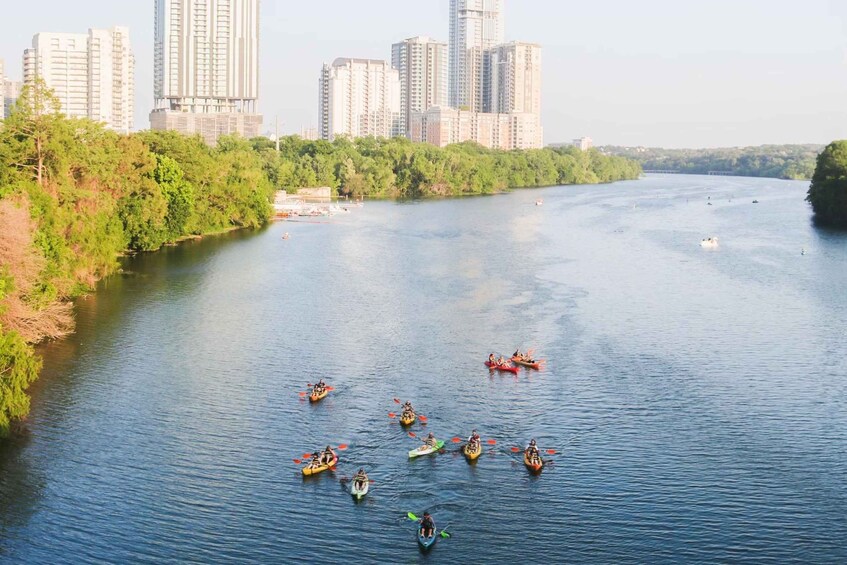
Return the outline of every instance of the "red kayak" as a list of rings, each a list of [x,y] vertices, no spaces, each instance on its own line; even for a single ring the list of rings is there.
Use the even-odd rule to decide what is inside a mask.
[[[492,363],[486,360],[485,365],[491,370],[496,370],[504,372],[510,372],[516,374],[518,373],[518,367],[514,366],[505,366],[497,365],[496,363]]]

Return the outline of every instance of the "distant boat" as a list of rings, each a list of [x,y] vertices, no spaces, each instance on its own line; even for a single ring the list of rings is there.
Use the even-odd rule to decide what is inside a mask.
[[[758,204],[759,202],[759,201],[754,199],[752,202],[754,204]]]
[[[801,255],[805,255],[806,254],[806,250],[803,248],[801,248]]]
[[[535,203],[536,206],[542,206],[543,204],[543,200],[541,199],[537,199]]]
[[[718,237],[710,237],[705,239],[701,240],[700,245],[704,248],[718,248]]]
[[[283,240],[287,240],[290,239],[290,234],[287,232],[285,232],[282,237]]]

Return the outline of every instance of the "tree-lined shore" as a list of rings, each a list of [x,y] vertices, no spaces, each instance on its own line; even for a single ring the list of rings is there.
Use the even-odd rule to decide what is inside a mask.
[[[184,238],[239,228],[258,227],[270,221],[273,190],[328,186],[341,195],[376,197],[419,197],[493,193],[511,188],[596,183],[638,178],[641,168],[630,160],[570,148],[510,152],[489,150],[468,143],[442,149],[398,139],[305,141],[295,136],[282,139],[279,152],[268,138],[223,137],[213,149],[199,139],[170,132],[145,131],[129,135],[120,135],[88,119],[69,119],[59,112],[59,103],[41,83],[25,87],[11,116],[0,125],[0,436],[7,435],[14,423],[25,418],[29,410],[28,386],[36,379],[41,365],[31,344],[65,335],[73,330],[72,299],[92,290],[97,281],[119,269],[119,258],[127,253],[153,251]]]
[[[802,180],[811,179],[815,169],[816,158],[823,149],[823,145],[809,144],[799,145],[765,145],[761,146],[705,149],[671,149],[636,147],[605,146],[600,149],[605,153],[635,160],[646,170],[657,170],[675,172],[682,174],[705,174],[716,173],[740,176],[767,177],[794,180]]]

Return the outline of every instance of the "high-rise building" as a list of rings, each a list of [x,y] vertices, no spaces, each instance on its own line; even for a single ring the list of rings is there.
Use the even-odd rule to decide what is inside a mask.
[[[494,47],[486,52],[484,79],[484,111],[498,113],[527,113],[541,115],[541,47],[536,44],[520,42],[511,42]]]
[[[399,70],[401,105],[401,135],[408,135],[411,115],[414,113],[423,112],[434,106],[446,106],[448,102],[448,47],[446,43],[435,41],[427,37],[413,37],[392,45],[392,68]]]
[[[257,113],[259,69],[259,0],[155,0],[154,67],[154,89],[155,107],[150,116],[152,129],[172,129],[187,133],[199,133],[209,144],[214,144],[220,135],[237,133],[249,138],[259,134],[263,118]]]
[[[4,59],[0,59],[0,121],[9,116],[11,107],[15,102],[19,96],[21,85],[20,81],[12,81],[5,73]]]
[[[440,107],[433,107],[425,112],[414,114],[410,126],[410,139],[415,142],[424,142],[443,147],[447,145],[469,141],[473,141],[485,147],[506,150],[542,148],[542,132],[539,115],[527,113],[484,113]]]
[[[401,134],[400,76],[398,70],[391,68],[386,61],[378,60],[339,58],[331,64],[324,64],[321,72],[319,105],[320,125],[320,135],[322,139],[332,140],[341,135],[353,138],[370,136],[379,137],[391,137]]]
[[[583,151],[587,151],[593,147],[593,140],[589,137],[582,137],[573,140],[572,145],[578,148]]]
[[[483,82],[485,51],[505,42],[505,31],[503,14],[504,0],[450,0],[449,70],[449,104],[454,107],[478,112],[483,110]]]
[[[134,117],[134,57],[131,51],[128,28],[116,27],[109,30],[90,29],[87,34],[51,33],[38,33],[33,37],[32,48],[24,50],[23,61],[24,83],[29,84],[41,78],[60,101],[62,110],[68,117],[85,117],[104,123],[110,128],[120,131],[132,130]]]

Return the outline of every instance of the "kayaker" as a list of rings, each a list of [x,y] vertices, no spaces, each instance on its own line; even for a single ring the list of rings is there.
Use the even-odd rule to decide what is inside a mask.
[[[331,464],[335,457],[335,455],[331,447],[332,446],[327,446],[322,455],[321,460],[324,465]]]
[[[428,512],[425,512],[420,522],[420,529],[422,534],[424,538],[428,538],[434,536],[435,532],[434,531],[435,525],[433,520],[431,516]]]
[[[467,441],[467,443],[472,445],[475,444],[479,443],[480,439],[480,437],[476,430],[474,429],[469,437]]]
[[[519,359],[519,360],[523,360],[523,355],[520,351],[519,348],[513,355],[513,357]]]
[[[536,440],[532,439],[526,449],[525,452],[528,458],[528,459],[532,460],[539,457],[539,453],[537,447]]]
[[[506,366],[507,362],[503,356],[501,355],[498,359],[496,363],[499,366]]]
[[[312,455],[312,459],[307,467],[312,468],[316,468],[322,466],[322,458],[320,453],[316,451]]]
[[[496,358],[494,353],[491,353],[488,359],[489,363],[494,364],[496,364]]]
[[[433,433],[431,432],[430,432],[424,442],[426,446],[432,447],[436,447],[438,443],[438,442]]]
[[[360,490],[364,488],[365,484],[368,482],[368,478],[363,468],[360,468],[356,475],[353,478],[356,488]]]

